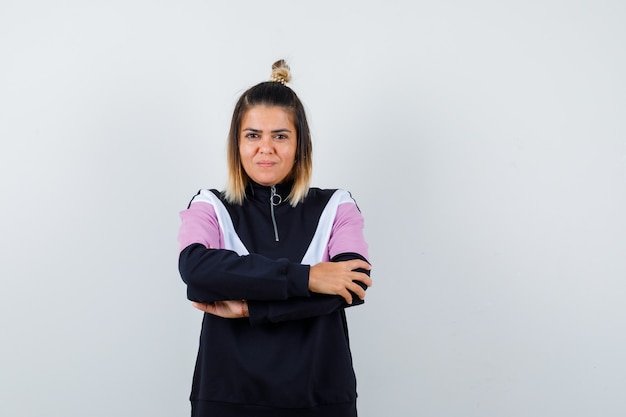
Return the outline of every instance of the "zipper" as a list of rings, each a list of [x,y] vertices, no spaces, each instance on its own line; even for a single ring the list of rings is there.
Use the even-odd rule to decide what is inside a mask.
[[[270,205],[271,214],[275,237],[275,241],[279,242],[279,237],[275,217],[274,210],[274,206],[280,205],[282,201],[282,197],[278,194],[277,195],[275,186],[271,186]]]

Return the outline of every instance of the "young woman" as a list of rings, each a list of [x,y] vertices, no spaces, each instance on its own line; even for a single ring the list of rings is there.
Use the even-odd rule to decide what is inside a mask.
[[[187,287],[188,297],[195,307],[205,312],[191,394],[192,416],[253,416],[257,417],[308,416],[340,417],[356,416],[356,383],[349,344],[345,308],[363,303],[366,288],[371,286],[367,248],[363,233],[363,217],[348,191],[309,188],[312,167],[310,133],[302,102],[287,84],[290,80],[290,69],[282,59],[273,65],[271,81],[263,82],[244,92],[235,106],[228,139],[229,180],[225,191],[202,189],[181,214],[179,271]]]

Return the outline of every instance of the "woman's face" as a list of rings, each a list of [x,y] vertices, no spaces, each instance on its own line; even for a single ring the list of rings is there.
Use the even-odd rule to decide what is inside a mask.
[[[280,183],[288,177],[294,165],[297,146],[297,134],[295,126],[292,121],[291,113],[280,107],[255,106],[251,108],[244,114],[239,134],[239,151],[243,169],[252,180],[261,185],[270,186]]]

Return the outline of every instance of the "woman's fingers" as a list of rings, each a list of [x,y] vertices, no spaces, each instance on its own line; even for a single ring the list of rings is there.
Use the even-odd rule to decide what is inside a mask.
[[[197,309],[205,313],[211,314],[215,314],[216,312],[216,306],[213,304],[204,303],[192,302],[192,306]]]
[[[364,300],[366,295],[366,291],[359,285],[353,282],[344,287],[340,292],[339,296],[340,295],[345,299],[348,304],[353,304],[353,294],[360,298],[358,299]]]
[[[348,304],[352,304],[353,299],[352,298],[352,294],[346,289],[344,289],[339,295],[343,297],[347,303]]]
[[[343,261],[337,263],[339,264],[343,264],[347,269],[351,270],[360,269],[371,270],[371,265],[368,263],[360,259],[353,259],[355,260]]]
[[[357,281],[361,282],[367,286],[367,287],[371,287],[373,282],[371,278],[367,274],[360,272],[353,271],[351,275],[350,276],[350,280],[353,281]]]
[[[197,309],[201,311],[206,312],[206,304],[204,304],[197,302],[192,302],[192,306]]]
[[[206,303],[192,302],[192,306],[197,309],[206,313],[225,318],[239,318],[244,317],[244,311],[242,308],[242,300],[226,300],[224,301],[217,301],[213,303]]]
[[[350,290],[355,294],[362,300],[364,299],[366,295],[366,291],[359,285],[355,283],[352,283]]]
[[[336,262],[322,262],[311,267],[309,279],[309,287],[311,291],[324,294],[333,294],[342,296],[351,305],[353,301],[353,293],[361,299],[365,299],[365,290],[359,283],[368,287],[372,285],[372,280],[366,273],[358,271],[359,269],[369,271],[371,268],[369,264],[362,260],[357,259],[353,260]]]

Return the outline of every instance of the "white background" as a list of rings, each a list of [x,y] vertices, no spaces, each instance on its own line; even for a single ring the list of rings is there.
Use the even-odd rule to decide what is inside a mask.
[[[222,188],[225,181],[225,140],[232,108],[241,91],[268,78],[272,61],[287,58],[294,75],[292,86],[305,104],[314,133],[315,186],[350,189],[364,212],[375,281],[364,306],[349,312],[361,416],[507,416],[624,416],[626,380],[626,117],[626,3],[617,0],[467,1],[320,1],[312,2],[214,1],[1,1],[0,6],[0,282],[0,416],[186,416],[201,315],[189,306],[177,269],[178,214],[200,187]]]

